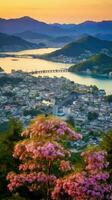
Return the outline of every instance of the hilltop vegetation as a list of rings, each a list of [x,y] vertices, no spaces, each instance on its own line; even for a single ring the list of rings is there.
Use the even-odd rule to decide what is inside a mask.
[[[83,58],[88,56],[92,54],[95,54],[101,52],[105,49],[108,52],[112,52],[112,42],[107,41],[103,40],[101,40],[97,38],[90,36],[85,36],[69,44],[58,50],[46,55],[44,55],[44,58],[51,59],[54,57],[63,56],[71,57],[76,58],[82,55],[83,55]]]
[[[75,65],[71,66],[69,69],[70,72],[83,73],[89,73],[103,75],[109,75],[110,72],[112,72],[112,57],[110,57],[104,54],[99,54],[94,56],[93,56],[88,59],[85,61]]]

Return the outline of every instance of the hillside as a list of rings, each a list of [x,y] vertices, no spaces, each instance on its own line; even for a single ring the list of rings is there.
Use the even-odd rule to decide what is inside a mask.
[[[50,59],[54,58],[55,56],[55,58],[61,56],[63,56],[77,58],[82,56],[82,58],[91,56],[91,55],[104,51],[104,49],[108,52],[112,52],[112,42],[104,40],[101,40],[92,36],[87,36],[89,35],[85,36],[69,44],[58,50],[46,55],[44,55],[45,58]]]
[[[6,34],[0,33],[0,52],[13,51],[18,51],[22,50],[33,49],[41,47],[41,45],[36,45],[38,44],[31,43],[27,41],[25,41],[25,40],[15,36],[11,36]]]
[[[109,75],[110,72],[112,72],[112,57],[110,57],[104,54],[100,54],[93,56],[88,59],[84,62],[82,62],[78,64],[71,66],[69,69],[70,72],[83,73],[85,73],[95,75]]]
[[[105,40],[112,41],[112,34],[104,34],[98,33],[100,34],[97,34],[94,36],[100,39]]]

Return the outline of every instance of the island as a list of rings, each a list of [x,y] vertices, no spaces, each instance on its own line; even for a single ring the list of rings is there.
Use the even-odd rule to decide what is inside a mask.
[[[94,56],[92,56],[85,61],[80,62],[80,63],[73,65],[69,68],[69,72],[77,73],[82,74],[86,74],[94,76],[101,76],[108,77],[112,77],[112,57],[108,56],[105,54],[98,54]]]

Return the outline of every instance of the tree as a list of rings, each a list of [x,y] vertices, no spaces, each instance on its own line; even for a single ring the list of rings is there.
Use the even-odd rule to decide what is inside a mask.
[[[109,164],[108,168],[111,174],[112,174],[112,130],[109,130],[111,131],[107,131],[109,132],[103,135],[105,136],[103,136],[101,141],[100,144],[101,149],[105,150],[107,153],[107,160],[109,163]]]
[[[41,116],[36,119],[36,121],[20,135],[26,138],[16,144],[14,150],[14,155],[13,153],[14,158],[18,158],[21,162],[19,166],[19,173],[11,172],[8,174],[7,178],[10,182],[8,186],[9,190],[13,191],[18,188],[22,188],[22,187],[26,188],[31,192],[37,192],[38,199],[51,199],[51,193],[55,185],[58,178],[63,176],[69,172],[73,170],[72,165],[69,161],[69,157],[72,156],[68,148],[67,150],[67,145],[65,145],[66,141],[71,140],[76,140],[81,139],[81,135],[76,133],[74,130],[70,128],[66,122],[64,122],[57,118],[46,116]]]
[[[88,115],[88,120],[91,121],[92,121],[98,118],[99,114],[95,112],[89,112]]]
[[[106,95],[106,100],[107,102],[112,103],[112,95],[108,95],[107,97]]]
[[[7,184],[6,177],[7,173],[11,170],[16,170],[17,168],[17,164],[15,160],[12,155],[13,154],[13,150],[15,143],[21,139],[21,135],[20,134],[22,130],[22,126],[21,122],[20,122],[15,119],[10,119],[9,124],[8,122],[8,127],[6,132],[0,134],[0,199],[5,196],[6,196],[8,192],[7,189]]]
[[[97,94],[98,92],[98,87],[96,85],[92,85],[90,86],[93,94]]]
[[[8,187],[10,191],[14,191],[19,190],[17,192],[26,191],[31,199],[56,200],[112,200],[112,186],[109,182],[109,174],[107,171],[108,163],[106,160],[106,152],[102,150],[93,149],[89,149],[82,153],[81,154],[83,160],[82,165],[79,170],[73,163],[73,159],[70,158],[71,154],[70,150],[66,142],[81,139],[81,135],[76,133],[67,123],[60,120],[60,119],[48,116],[40,116],[21,134],[24,138],[19,142],[15,146],[13,156],[20,161],[19,166],[19,170],[15,172],[8,173],[7,178],[9,182]]]

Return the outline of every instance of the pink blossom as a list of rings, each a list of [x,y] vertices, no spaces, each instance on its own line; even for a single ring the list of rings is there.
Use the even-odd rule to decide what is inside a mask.
[[[66,171],[70,171],[71,169],[70,162],[68,161],[62,160],[60,163],[60,167],[61,171],[66,172]]]

